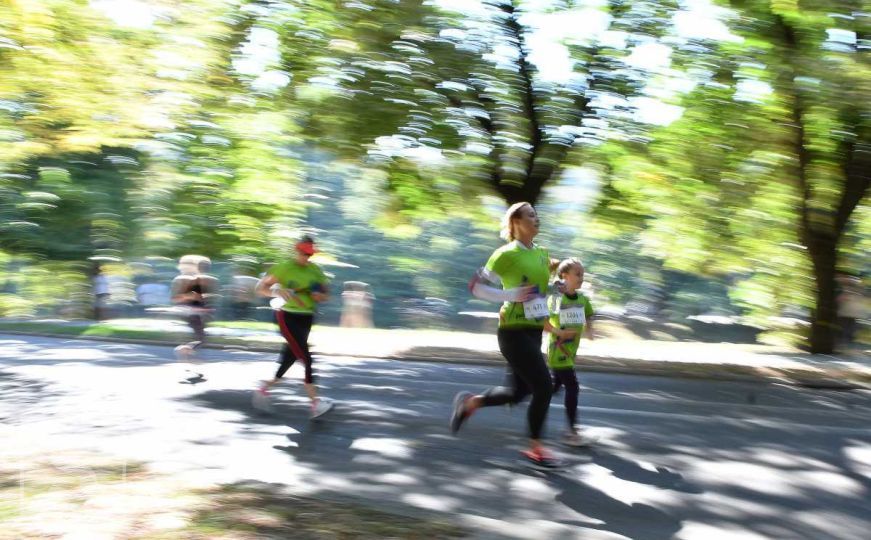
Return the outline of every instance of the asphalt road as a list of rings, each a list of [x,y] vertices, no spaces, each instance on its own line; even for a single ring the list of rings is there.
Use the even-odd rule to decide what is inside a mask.
[[[190,380],[170,348],[0,335],[0,417],[6,441],[5,459],[34,450],[45,453],[78,447],[149,464],[151,470],[205,482],[267,482],[293,493],[353,501],[395,512],[447,515],[482,538],[807,539],[868,539],[871,532],[871,392],[816,390],[776,385],[582,373],[581,422],[601,440],[592,450],[559,450],[574,464],[563,473],[546,475],[521,469],[492,466],[491,460],[511,461],[524,443],[525,407],[486,409],[476,414],[456,438],[449,435],[447,421],[453,395],[460,390],[481,390],[502,380],[500,368],[352,358],[316,358],[316,370],[324,395],[335,400],[335,409],[319,421],[311,421],[296,365],[275,392],[276,412],[268,417],[251,409],[251,389],[275,370],[273,355],[240,351],[203,351],[203,381]],[[556,396],[548,417],[548,434],[556,437],[565,425],[562,394]]]

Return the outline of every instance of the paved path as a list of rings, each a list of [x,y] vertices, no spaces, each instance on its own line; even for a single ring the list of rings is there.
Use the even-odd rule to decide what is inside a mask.
[[[656,340],[607,337],[592,341],[583,340],[578,364],[583,371],[676,376],[728,380],[768,380],[808,386],[835,388],[844,386],[871,388],[871,351],[855,348],[849,354],[831,355],[811,355],[788,348],[769,345]],[[499,351],[495,334],[417,330],[358,329],[322,326],[314,326],[311,338],[315,351],[323,355],[499,365],[504,361]],[[250,350],[265,352],[277,350],[284,342],[277,331],[211,326],[206,331],[214,339],[231,341]],[[151,337],[144,343],[177,344],[191,331],[183,322],[170,319],[116,319],[111,321],[112,328],[165,333],[166,342],[162,343]],[[87,326],[92,323],[56,321],[43,321],[47,332],[58,325]],[[225,342],[215,344],[219,349],[228,346]],[[114,341],[129,342],[131,338],[122,338]],[[28,325],[39,325],[37,321],[29,321]],[[40,333],[37,328],[28,331]]]
[[[317,422],[309,421],[296,366],[278,395],[277,415],[263,417],[250,408],[250,389],[274,370],[273,354],[206,350],[205,383],[184,385],[184,370],[164,347],[0,335],[0,418],[5,444],[0,457],[7,460],[26,453],[89,449],[126,459],[146,461],[152,469],[205,483],[256,481],[276,483],[295,493],[364,501],[368,505],[402,513],[431,512],[450,515],[482,538],[750,538],[863,539],[871,528],[871,395],[866,391],[826,391],[774,384],[700,381],[623,375],[584,374],[580,418],[602,441],[593,451],[564,451],[577,463],[563,475],[522,474],[489,466],[485,459],[514,457],[522,442],[525,407],[492,409],[479,412],[456,439],[448,435],[446,422],[451,397],[460,389],[482,389],[501,380],[501,369],[487,366],[340,357],[317,358],[317,367],[325,393],[336,400],[336,410]],[[564,424],[559,396],[551,410],[548,429],[554,435]]]

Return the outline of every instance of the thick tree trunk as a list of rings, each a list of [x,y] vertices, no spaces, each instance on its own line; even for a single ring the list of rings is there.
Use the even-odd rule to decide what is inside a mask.
[[[836,239],[828,236],[818,235],[808,246],[809,254],[813,264],[816,304],[811,317],[811,326],[809,340],[810,352],[817,354],[829,354],[835,351],[836,338],[839,334],[837,315],[836,282],[836,257],[837,250]]]
[[[506,202],[509,205],[519,202],[527,202],[535,206],[541,193],[541,184],[531,182],[527,182],[522,185],[503,183],[496,185],[496,189],[500,195]]]

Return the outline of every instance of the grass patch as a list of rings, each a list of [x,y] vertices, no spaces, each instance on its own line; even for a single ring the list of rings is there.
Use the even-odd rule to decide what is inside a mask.
[[[123,327],[116,327],[106,324],[95,324],[84,330],[80,335],[85,336],[102,337],[125,338],[143,339],[156,341],[170,339],[176,336],[180,338],[181,334],[174,334],[165,332],[150,330],[139,330]]]
[[[48,321],[44,322],[33,322],[23,321],[7,322],[0,322],[0,332],[5,331],[71,336],[129,338],[133,339],[162,340],[176,336],[172,333],[150,330],[141,330],[124,326],[116,326],[111,323],[98,323],[79,325],[72,325]]]
[[[251,321],[213,321],[208,325],[214,327],[238,329],[265,331],[277,331],[277,324],[273,322]]]
[[[17,470],[0,469],[0,538],[34,538],[74,536],[113,537],[145,540],[295,538],[447,539],[464,537],[468,533],[444,520],[430,517],[410,517],[372,509],[362,504],[286,495],[278,485],[252,482],[219,485],[203,489],[189,487],[173,476],[151,474],[143,464],[109,461],[92,453],[77,453],[56,456],[49,462],[40,454],[17,463]]]
[[[0,331],[4,330],[22,332],[47,333],[66,335],[81,335],[83,331],[88,327],[84,326],[70,326],[59,323],[43,322],[32,322],[22,321],[8,322],[4,321],[0,323]]]
[[[259,483],[226,484],[217,489],[200,492],[210,503],[194,514],[188,527],[182,531],[190,538],[391,538],[403,539],[461,538],[467,535],[466,531],[443,520],[403,516],[375,510],[357,503],[329,501],[316,498],[290,496],[283,494],[272,485]],[[178,538],[177,536],[149,537],[149,539]]]

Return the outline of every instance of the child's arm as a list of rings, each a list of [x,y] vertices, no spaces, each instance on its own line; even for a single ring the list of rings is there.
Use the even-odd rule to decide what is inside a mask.
[[[555,335],[561,339],[570,339],[574,338],[577,332],[576,330],[568,329],[561,329],[555,326],[547,319],[545,319],[544,324],[544,331]]]
[[[589,321],[588,319],[585,329],[585,337],[589,340],[594,340],[593,321],[591,318]]]

